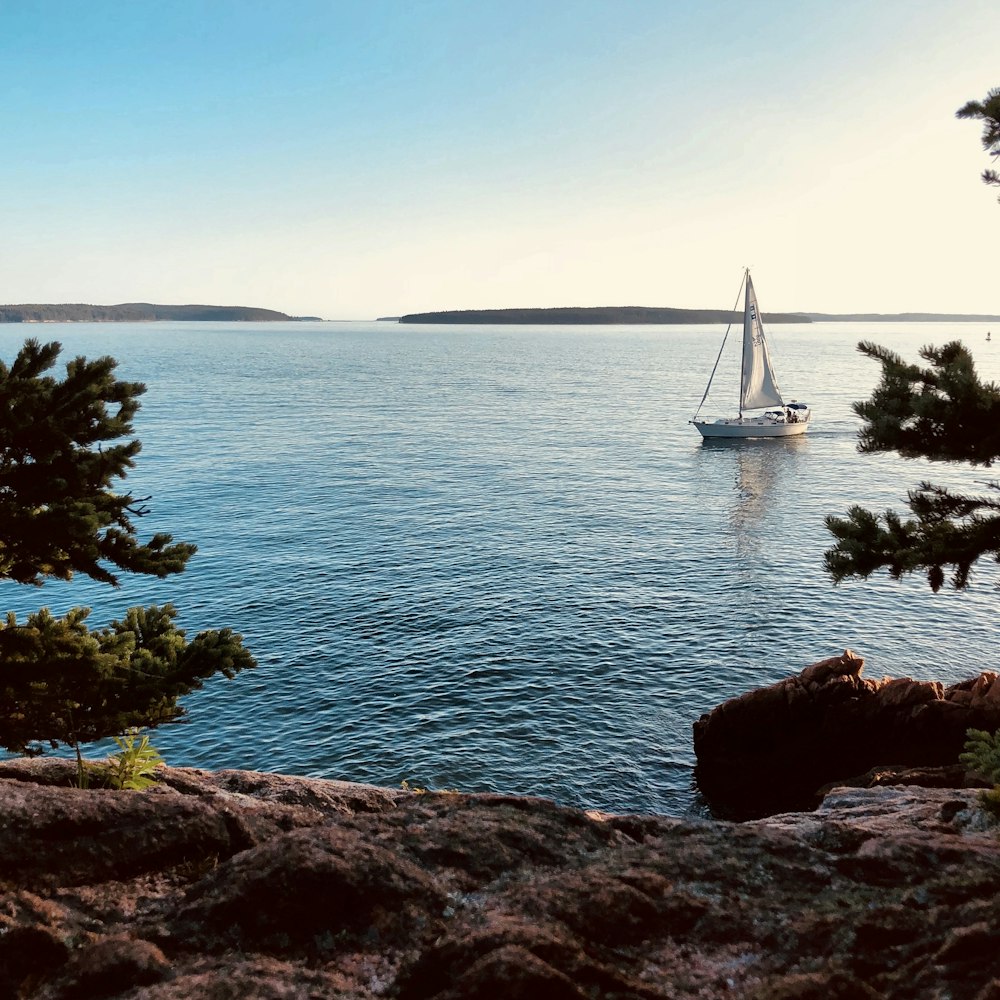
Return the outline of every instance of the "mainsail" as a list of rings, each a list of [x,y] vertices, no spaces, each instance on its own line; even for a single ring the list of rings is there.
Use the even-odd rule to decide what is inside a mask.
[[[763,408],[783,405],[783,400],[777,387],[762,329],[755,293],[748,273],[746,277],[746,296],[745,303],[740,410]]]

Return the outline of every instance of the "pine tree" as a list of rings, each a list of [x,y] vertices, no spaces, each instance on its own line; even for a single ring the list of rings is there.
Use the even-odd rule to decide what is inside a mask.
[[[92,361],[79,357],[67,363],[63,380],[47,374],[55,365],[62,346],[28,339],[10,367],[0,361],[0,578],[40,587],[46,578],[69,580],[78,573],[117,587],[119,571],[165,576],[182,571],[196,547],[159,532],[143,544],[136,536],[136,520],[147,513],[146,500],[112,488],[133,466],[141,442],[128,439],[144,385],[115,378],[116,362],[108,356]],[[175,624],[176,608],[167,606],[129,609],[124,619],[92,632],[85,623],[90,609],[76,608],[60,619],[43,609],[19,624],[12,612],[0,626],[0,747],[17,752],[39,753],[44,746],[70,745],[79,754],[80,744],[120,734],[135,726],[153,727],[184,715],[178,700],[218,672],[229,678],[256,663],[231,629],[203,632],[190,641]]]
[[[931,367],[908,364],[900,356],[868,341],[859,344],[860,352],[882,363],[881,381],[869,401],[855,403],[853,409],[865,422],[859,434],[859,452],[895,451],[904,457],[968,463],[989,468],[1000,456],[1000,386],[979,380],[970,352],[957,340],[939,348],[926,346],[918,353]],[[975,562],[986,556],[1000,562],[1000,482],[986,482],[981,495],[958,494],[924,480],[907,495],[912,518],[905,520],[891,510],[878,515],[856,505],[849,509],[846,518],[828,517],[825,524],[838,541],[825,555],[826,566],[836,583],[850,576],[867,577],[884,567],[896,579],[912,572],[924,572],[935,593],[944,584],[946,568],[956,589],[966,588]],[[993,88],[982,102],[970,101],[956,113],[958,117],[984,121],[983,146],[994,158],[1000,157],[1000,88]],[[1000,185],[1000,175],[989,169],[982,176],[986,183]]]
[[[861,343],[858,350],[882,363],[882,379],[870,400],[853,404],[856,413],[866,421],[859,434],[860,452],[896,451],[904,457],[963,462],[988,467],[1000,456],[1000,386],[979,381],[970,353],[957,341],[940,348],[924,347],[919,354],[931,365],[929,369],[906,363],[896,354],[869,342]],[[959,589],[966,587],[973,564],[984,555],[1000,560],[1000,482],[987,482],[985,495],[959,495],[925,481],[907,495],[912,518],[905,520],[890,510],[879,516],[857,505],[850,508],[846,518],[828,517],[825,522],[838,543],[825,554],[826,565],[836,583],[850,576],[866,577],[885,567],[894,579],[915,571],[924,571],[934,592],[944,584],[946,568],[950,568],[952,585]]]
[[[974,119],[983,122],[982,144],[985,151],[995,160],[1000,159],[1000,88],[992,88],[983,101],[970,101],[955,113],[957,118],[964,119]],[[986,169],[981,176],[984,183],[1000,186],[1000,174],[991,169]]]

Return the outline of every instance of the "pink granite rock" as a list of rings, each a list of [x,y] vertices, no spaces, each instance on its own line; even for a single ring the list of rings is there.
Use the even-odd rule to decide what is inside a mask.
[[[558,998],[565,1000],[682,1000],[686,998],[884,998],[961,997],[996,1000],[1000,971],[1000,840],[971,790],[900,787],[835,789],[817,809],[738,824],[707,820],[587,813],[539,799],[496,795],[418,794],[255,774],[173,771],[169,788],[146,792],[86,792],[30,781],[62,766],[39,764],[0,766],[0,834],[11,851],[0,880],[0,999],[184,1000],[245,997],[431,1000]]]
[[[1000,725],[1000,682],[993,672],[945,689],[940,683],[900,678],[875,681],[862,678],[863,660],[847,649],[844,654],[806,667],[800,674],[727,701],[694,723],[697,784],[717,814],[741,820],[788,810],[814,807],[822,787],[886,766],[912,768],[955,768],[969,727],[995,731]]]

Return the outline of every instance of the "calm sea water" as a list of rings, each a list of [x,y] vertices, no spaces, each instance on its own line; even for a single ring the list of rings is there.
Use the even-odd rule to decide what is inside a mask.
[[[169,581],[129,578],[118,592],[82,581],[35,589],[0,584],[5,611],[92,605],[92,624],[103,624],[134,604],[176,602],[186,629],[231,626],[243,633],[261,666],[230,683],[220,678],[186,700],[190,722],[158,731],[154,741],[173,765],[263,769],[368,782],[539,794],[566,803],[623,811],[681,812],[700,808],[693,782],[692,722],[717,703],[850,647],[867,657],[866,673],[952,681],[996,667],[996,572],[981,570],[970,593],[932,595],[922,580],[830,583],[822,568],[826,514],[843,514],[851,503],[896,508],[921,478],[968,487],[989,478],[984,471],[857,454],[851,402],[871,393],[879,368],[855,352],[856,341],[870,337],[915,359],[918,346],[961,337],[973,348],[985,376],[1000,380],[1000,347],[976,324],[827,324],[773,328],[780,385],[814,407],[815,429],[802,439],[705,445],[689,423],[718,349],[721,329],[701,327],[418,327],[387,324],[163,324],[0,327],[0,352],[9,361],[26,335],[62,341],[65,356],[113,354],[123,376],[149,385],[135,428],[144,448],[129,484],[136,494],[153,496],[141,534],[163,529],[200,547],[187,572]]]

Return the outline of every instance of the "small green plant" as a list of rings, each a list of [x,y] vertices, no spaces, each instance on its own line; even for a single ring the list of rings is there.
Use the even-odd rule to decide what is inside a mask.
[[[157,783],[153,773],[164,761],[156,748],[150,745],[148,735],[140,735],[140,729],[133,728],[128,730],[120,737],[114,737],[122,752],[109,756],[104,768],[104,777],[109,787],[124,790],[141,790]]]
[[[1000,785],[996,785],[993,789],[983,791],[980,797],[980,803],[985,811],[991,815],[995,820],[1000,821]]]
[[[95,766],[99,766],[84,760],[77,748],[77,767],[75,787],[86,790],[90,787],[92,776]]]
[[[995,818],[1000,819],[1000,733],[991,734],[984,730],[968,729],[966,735],[965,751],[959,755],[960,762],[970,769],[977,772],[990,781],[994,781],[994,788],[983,792],[979,799],[982,807]]]
[[[964,751],[959,757],[960,762],[970,769],[979,772],[988,780],[1000,784],[1000,740],[998,734],[976,729],[968,729],[966,735],[966,741]]]

